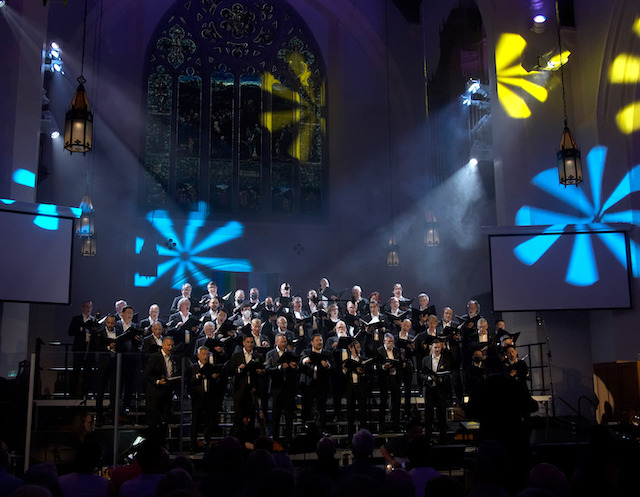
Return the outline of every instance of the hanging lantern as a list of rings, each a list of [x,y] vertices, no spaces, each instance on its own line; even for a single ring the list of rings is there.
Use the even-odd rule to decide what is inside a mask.
[[[83,83],[85,82],[84,78],[78,77],[79,85],[73,98],[70,106],[66,114],[65,123],[64,148],[71,153],[80,152],[84,154],[92,149],[92,142],[93,114],[91,113],[88,98]]]
[[[559,148],[557,152],[557,164],[560,184],[566,185],[577,185],[583,181],[581,161],[581,154],[572,136],[568,127],[565,121],[565,126],[563,132]]]
[[[439,246],[440,242],[439,235],[439,224],[436,219],[434,212],[431,210],[429,210],[426,217],[425,228],[425,245],[428,247],[434,247]]]
[[[394,236],[390,236],[387,257],[387,265],[391,267],[395,267],[399,266],[399,260],[398,245],[396,241]]]

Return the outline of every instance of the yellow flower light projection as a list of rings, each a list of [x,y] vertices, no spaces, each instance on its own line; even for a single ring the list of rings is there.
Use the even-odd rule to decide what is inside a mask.
[[[640,82],[640,56],[625,53],[617,56],[611,65],[609,71],[609,81],[613,84],[632,84]],[[635,101],[619,110],[616,116],[616,123],[620,131],[624,134],[631,134],[640,129],[640,101]],[[640,37],[640,17],[635,20],[632,30],[636,35]]]
[[[291,72],[295,78],[297,92],[281,82],[271,73],[264,73],[264,88],[272,93],[274,99],[279,99],[283,102],[289,102],[285,109],[263,113],[264,126],[272,133],[280,130],[285,127],[294,127],[294,138],[287,153],[302,163],[308,162],[313,142],[319,131],[324,132],[324,119],[322,115],[322,107],[324,99],[324,87],[314,76],[309,68],[309,64],[305,60],[305,54],[297,50],[282,50],[280,55],[288,64]]]
[[[536,70],[529,72],[522,66],[522,56],[527,44],[522,36],[512,33],[503,33],[496,46],[495,57],[497,81],[497,90],[498,98],[505,111],[513,119],[528,119],[531,115],[531,111],[525,97],[530,96],[541,102],[547,101],[548,93],[547,89],[533,81],[543,72]]]

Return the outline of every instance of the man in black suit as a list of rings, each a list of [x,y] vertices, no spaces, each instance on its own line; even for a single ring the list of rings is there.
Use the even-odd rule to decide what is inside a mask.
[[[346,379],[340,366],[344,360],[348,359],[349,353],[347,346],[344,339],[353,340],[348,335],[345,321],[339,320],[335,327],[336,335],[332,336],[327,339],[324,349],[332,354],[333,364],[337,366],[333,368],[331,376],[334,415],[335,421],[339,421],[342,414],[342,399],[345,395]],[[341,337],[343,339],[342,346],[339,346]]]
[[[96,424],[101,426],[104,422],[104,413],[103,409],[104,395],[105,391],[109,388],[110,409],[113,411],[115,405],[116,387],[116,317],[109,315],[105,320],[102,327],[99,329],[94,338],[94,342],[91,347],[95,351],[97,364],[96,407]]]
[[[197,362],[191,366],[190,390],[192,405],[192,419],[190,432],[191,448],[192,453],[197,450],[197,440],[200,424],[204,424],[204,436],[205,448],[210,444],[211,436],[218,424],[217,422],[219,411],[216,407],[216,396],[222,376],[222,365],[219,360],[216,364],[214,356],[210,356],[209,348],[201,345],[197,350]],[[216,351],[215,356],[220,353]]]
[[[164,332],[164,327],[160,321],[156,321],[151,327],[150,334],[144,338],[143,343],[142,349],[143,355],[143,361],[146,363],[150,355],[157,352],[161,350],[162,343]]]
[[[89,359],[88,350],[91,335],[97,327],[97,322],[95,318],[92,314],[93,305],[91,301],[84,301],[81,306],[82,314],[72,317],[68,331],[68,336],[73,337],[72,352],[73,356],[72,363],[73,367],[69,382],[69,394],[72,396],[81,396],[88,391],[88,382],[90,378],[89,371],[93,365],[91,361],[85,359]],[[82,386],[80,389],[80,380],[82,377]]]
[[[407,418],[411,417],[412,412],[411,398],[412,400],[412,389],[413,377],[415,369],[413,361],[415,346],[411,320],[407,318],[402,321],[401,327],[395,342],[398,348],[401,362],[403,366],[399,372],[401,381],[403,388],[402,392],[404,399],[404,414]]]
[[[234,377],[233,399],[234,405],[234,429],[239,430],[242,425],[243,418],[247,417],[253,420],[257,410],[261,407],[258,405],[260,378],[264,373],[264,359],[258,354],[254,352],[255,343],[253,336],[245,336],[242,342],[243,346],[241,351],[235,353],[228,362],[227,369],[229,375]]]
[[[301,374],[300,385],[302,397],[302,421],[307,422],[311,420],[311,413],[314,401],[315,399],[318,415],[318,425],[321,430],[325,428],[326,424],[326,409],[327,397],[330,390],[331,354],[323,350],[323,337],[319,334],[314,334],[311,338],[311,347],[303,352],[301,362]]]
[[[166,429],[171,413],[171,404],[173,393],[173,378],[179,376],[176,363],[171,356],[174,342],[171,337],[165,336],[163,340],[161,350],[151,355],[147,361],[144,373],[146,388],[146,394],[145,398],[149,429],[149,434],[158,437],[163,441],[166,437]]]
[[[193,345],[196,339],[199,324],[195,317],[190,311],[191,307],[191,303],[188,298],[182,297],[178,303],[178,311],[170,316],[168,324],[168,329],[167,334],[173,337],[175,346],[174,355],[178,356],[182,356],[190,358],[193,354]]]
[[[149,316],[139,322],[139,327],[144,330],[145,336],[148,336],[151,332],[151,326],[157,322],[161,322],[164,325],[159,318],[160,310],[158,304],[152,304],[149,308]]]
[[[377,349],[377,359],[380,364],[379,377],[380,398],[379,413],[379,430],[383,431],[387,406],[387,402],[390,394],[391,406],[391,420],[394,430],[399,428],[400,418],[401,392],[401,377],[403,365],[399,349],[394,346],[395,339],[391,333],[385,333],[383,341],[383,345]]]
[[[348,345],[349,355],[347,361],[342,361],[342,373],[345,377],[346,382],[345,395],[347,402],[347,416],[348,436],[350,440],[355,433],[355,424],[356,412],[360,425],[360,429],[367,427],[367,398],[369,390],[368,386],[367,369],[363,362],[365,359],[360,354],[361,347],[359,342],[355,340]]]
[[[201,307],[201,312],[205,313],[211,310],[211,299],[218,299],[215,310],[213,311],[217,311],[217,307],[220,303],[218,294],[217,293],[217,285],[214,281],[210,281],[207,285],[207,293],[203,295],[200,299],[199,304]],[[213,315],[212,319],[216,317]]]
[[[351,293],[352,295],[351,301],[355,304],[358,314],[362,316],[368,313],[369,309],[368,305],[369,303],[367,299],[362,297],[362,290],[360,286],[356,285],[352,287]]]
[[[187,298],[190,302],[190,306],[191,312],[193,312],[195,316],[199,316],[201,313],[201,304],[196,299],[192,297],[192,287],[190,283],[184,283],[182,286],[180,295],[174,298],[170,310],[170,314],[173,314],[179,311],[179,303],[182,298]]]
[[[202,327],[202,333],[196,341],[194,347],[197,353],[198,347],[205,346],[205,342],[209,339],[213,339],[215,335],[215,324],[211,321],[206,321]]]
[[[285,426],[283,434],[285,440],[290,441],[293,435],[293,420],[295,404],[298,364],[295,360],[280,362],[280,358],[285,354],[291,354],[287,350],[287,340],[286,336],[282,334],[278,334],[275,339],[275,348],[269,351],[266,356],[265,367],[270,379],[270,394],[272,401],[272,437],[275,441],[280,439],[280,422],[281,416],[284,412]],[[297,359],[292,356],[291,359]]]
[[[135,380],[140,377],[138,373],[141,369],[141,363],[140,350],[142,343],[143,330],[138,329],[133,321],[134,311],[133,307],[126,305],[121,312],[121,320],[116,323],[116,332],[118,336],[128,333],[128,338],[119,342],[117,352],[123,352],[122,363],[122,406],[124,413],[129,409],[135,392]]]
[[[384,333],[388,330],[388,322],[384,314],[380,312],[380,307],[378,301],[370,301],[369,306],[370,312],[362,318],[365,323],[365,331],[360,334],[360,340],[363,352],[367,357],[374,357],[378,348],[382,345]]]
[[[442,319],[438,320],[436,331],[439,336],[443,336],[451,334],[451,329],[456,329],[460,324],[459,320],[454,319],[454,316],[452,308],[447,306],[443,308]]]
[[[424,386],[425,410],[425,431],[428,437],[432,432],[434,417],[434,407],[438,420],[438,426],[441,441],[445,439],[448,428],[446,417],[446,406],[448,395],[450,391],[450,380],[451,364],[447,355],[442,353],[444,344],[440,338],[436,338],[431,346],[431,353],[423,358],[420,373]]]

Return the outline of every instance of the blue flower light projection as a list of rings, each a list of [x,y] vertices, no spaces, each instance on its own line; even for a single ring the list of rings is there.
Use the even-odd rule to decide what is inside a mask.
[[[627,269],[627,247],[625,233],[613,232],[616,228],[610,223],[626,223],[639,225],[640,211],[628,210],[615,211],[615,206],[629,195],[640,190],[640,165],[637,165],[625,175],[608,197],[603,198],[602,182],[607,152],[606,146],[595,146],[587,156],[587,164],[591,185],[591,199],[587,198],[583,190],[568,189],[558,183],[556,169],[548,169],[533,177],[532,184],[563,202],[578,214],[568,214],[561,212],[555,212],[531,206],[522,206],[516,214],[516,225],[521,226],[543,225],[548,227],[543,232],[520,244],[514,249],[514,253],[521,262],[530,266],[538,262],[560,238],[563,232],[567,231],[583,233],[575,237],[567,269],[565,281],[574,286],[591,286],[599,280],[598,267],[593,247],[594,237],[601,241],[623,267]],[[640,277],[640,269],[636,263],[639,246],[630,239],[631,258],[634,277]]]
[[[149,287],[162,277],[171,273],[171,287],[179,289],[186,280],[198,286],[204,285],[209,281],[211,271],[224,271],[251,272],[253,268],[250,262],[245,259],[215,257],[208,254],[211,249],[224,243],[242,237],[244,233],[244,227],[240,222],[230,221],[208,233],[201,233],[208,215],[208,208],[204,202],[199,202],[197,211],[190,212],[184,228],[182,237],[178,236],[176,227],[168,212],[164,210],[157,210],[149,212],[146,216],[147,221],[156,229],[165,240],[172,240],[172,246],[168,247],[164,245],[154,244],[159,260],[157,266],[157,276],[145,276],[135,273],[134,278],[134,285],[138,287]],[[145,239],[137,237],[135,248],[136,254],[140,254],[145,243]]]

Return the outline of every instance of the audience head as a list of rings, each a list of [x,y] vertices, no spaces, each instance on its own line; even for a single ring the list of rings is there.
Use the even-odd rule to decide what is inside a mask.
[[[184,496],[191,495],[195,496],[199,495],[195,484],[190,474],[185,470],[181,468],[174,468],[165,474],[158,483],[155,493],[156,497],[166,497],[174,495],[179,495]]]
[[[425,496],[434,497],[465,497],[466,493],[463,484],[453,477],[446,475],[441,475],[427,482],[425,488]]]
[[[360,429],[353,437],[352,443],[354,459],[361,460],[370,458],[375,448],[375,439],[369,430],[364,429]]]
[[[23,483],[26,485],[35,485],[48,490],[53,497],[63,497],[63,492],[59,483],[57,471],[55,465],[52,463],[41,463],[30,467],[24,474],[23,479]]]
[[[24,484],[11,493],[11,497],[53,497],[53,493],[46,488],[38,485],[32,484]]]
[[[316,453],[319,459],[322,458],[334,458],[336,451],[336,447],[334,441],[329,437],[322,437],[318,442],[316,446]]]
[[[546,489],[552,492],[557,497],[567,497],[569,494],[569,484],[566,475],[556,467],[548,463],[540,463],[533,467],[529,473],[528,482],[529,487],[533,488]]]

